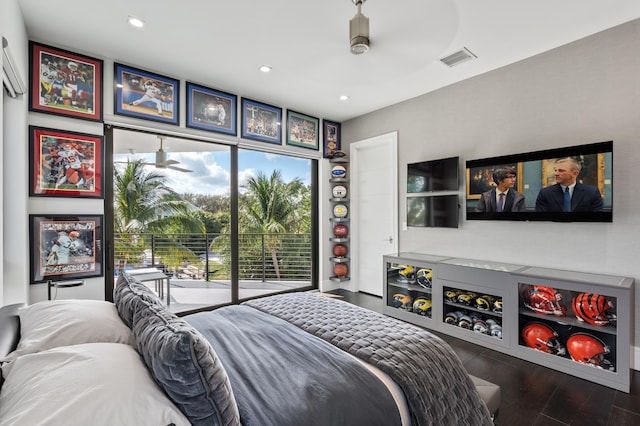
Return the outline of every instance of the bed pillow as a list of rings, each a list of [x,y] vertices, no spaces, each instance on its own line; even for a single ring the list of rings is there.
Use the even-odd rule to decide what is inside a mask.
[[[0,362],[11,362],[21,355],[38,352],[55,347],[97,342],[134,344],[132,331],[121,320],[113,303],[104,301],[71,299],[71,300],[42,301],[19,309],[18,313],[20,321],[20,340],[17,348]]]
[[[133,330],[137,347],[155,380],[178,407],[194,425],[240,425],[239,412],[226,371],[208,341],[194,328],[185,321],[164,308],[153,305],[148,305],[136,314]]]
[[[130,276],[124,272],[120,272],[114,291],[114,302],[117,310],[122,320],[128,327],[132,328],[134,320],[134,314],[144,307],[140,303],[151,305],[164,306],[163,303],[152,290],[135,278]]]
[[[45,424],[75,426],[110,426],[117,425],[156,426],[173,424],[177,426],[189,425],[189,421],[154,382],[135,349],[127,345],[111,343],[90,343],[56,348],[41,352],[22,356],[10,364],[5,364],[2,368],[10,371],[0,394],[0,424],[10,426]]]

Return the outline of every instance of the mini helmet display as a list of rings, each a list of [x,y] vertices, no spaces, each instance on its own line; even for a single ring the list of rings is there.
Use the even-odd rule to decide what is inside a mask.
[[[348,209],[346,205],[342,204],[336,204],[333,209],[333,211],[334,217],[339,218],[344,218],[346,217],[348,213]]]
[[[559,341],[557,332],[554,331],[551,327],[539,322],[532,322],[524,326],[521,333],[525,345],[531,348],[544,352],[561,356],[565,354],[565,349]]]
[[[459,319],[457,325],[462,328],[470,330],[473,326],[473,321],[471,317],[469,315],[463,314]]]
[[[572,360],[577,362],[612,371],[615,369],[614,365],[604,357],[610,352],[609,347],[604,344],[601,340],[594,336],[586,333],[577,333],[570,336],[567,341],[567,349]]]
[[[416,276],[417,274],[417,284],[425,288],[431,288],[432,286],[432,281],[433,273],[432,269],[423,268],[418,270]]]
[[[606,312],[613,308],[613,303],[601,295],[593,293],[581,293],[572,299],[572,309],[578,320],[586,322],[595,325],[605,325],[615,319],[615,315]]]
[[[334,198],[342,198],[346,197],[347,193],[347,190],[345,186],[339,185],[334,187],[333,186],[332,193]]]
[[[499,298],[495,300],[493,304],[493,311],[497,313],[501,313],[503,308],[503,303],[502,298]]]
[[[414,267],[409,265],[409,266],[404,267],[399,273],[399,277],[398,281],[402,282],[415,283],[416,281],[416,272]]]
[[[345,167],[341,165],[336,165],[331,169],[331,174],[333,178],[342,178],[346,177],[347,172]]]
[[[526,307],[540,314],[552,314],[558,316],[566,316],[566,307],[561,304],[562,295],[551,287],[536,285],[532,286],[527,286],[522,294],[524,303]]]
[[[404,309],[410,311],[412,310],[412,297],[407,294],[401,293],[397,293],[393,295],[393,305],[395,308],[399,308]]]
[[[473,302],[473,297],[471,294],[467,293],[463,293],[457,296],[457,302],[463,304],[467,306],[471,306]]]
[[[489,327],[489,335],[497,338],[502,339],[502,327],[500,323],[499,323],[495,320],[491,318],[490,318],[486,320],[486,322]]]
[[[420,315],[427,316],[431,316],[432,300],[422,297],[416,299],[413,303],[413,312],[414,312]]]
[[[459,290],[450,289],[445,291],[444,294],[446,301],[451,302],[457,302],[457,298],[461,293],[461,291]]]

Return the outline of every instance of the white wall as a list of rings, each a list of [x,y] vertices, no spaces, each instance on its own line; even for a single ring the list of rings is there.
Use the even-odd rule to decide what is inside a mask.
[[[0,155],[2,162],[1,186],[2,190],[1,212],[2,224],[0,231],[0,251],[3,261],[0,267],[0,305],[23,302],[27,301],[28,265],[28,237],[27,214],[28,186],[27,149],[27,120],[28,98],[23,95],[14,99],[4,94],[1,108]],[[16,0],[3,0],[0,15],[0,32],[8,41],[12,54],[26,86],[28,79],[28,40],[21,13]]]
[[[399,160],[400,220],[405,217],[406,164],[417,161],[459,156],[463,161],[523,152],[612,140],[614,144],[613,162],[614,208],[613,223],[579,223],[466,221],[463,216],[460,229],[411,228],[400,232],[400,250],[478,259],[633,277],[640,286],[640,271],[637,267],[640,257],[640,198],[637,189],[640,179],[640,58],[637,47],[640,43],[640,21],[637,20],[512,65],[343,123],[343,145],[395,130],[399,131]],[[635,321],[634,346],[640,346],[639,314]],[[636,292],[635,305],[639,307],[640,292]],[[636,355],[635,366],[640,366],[640,355]],[[459,195],[464,200],[465,184]]]

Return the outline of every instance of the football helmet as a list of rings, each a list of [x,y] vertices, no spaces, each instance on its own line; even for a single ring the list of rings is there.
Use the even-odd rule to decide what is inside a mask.
[[[451,302],[457,302],[457,296],[461,294],[460,290],[451,289],[444,291],[444,294],[446,301]]]
[[[567,349],[572,360],[581,363],[604,369],[613,371],[616,367],[604,356],[610,353],[610,349],[601,340],[594,336],[586,333],[575,333],[568,338],[567,343]]]
[[[497,313],[501,313],[502,312],[503,304],[502,298],[499,298],[495,300],[493,304],[493,311]]]
[[[67,65],[70,70],[72,71],[76,71],[78,68],[78,64],[72,61],[69,61]]]
[[[473,325],[473,331],[477,333],[485,334],[489,334],[489,327],[487,323],[484,320],[480,319],[475,319]]]
[[[71,238],[75,238],[75,239],[79,238],[80,234],[79,232],[74,230],[69,233],[69,237]]]
[[[523,292],[523,300],[526,307],[540,314],[552,314],[558,316],[566,316],[567,311],[566,307],[561,304],[562,295],[553,288],[546,286],[534,285],[532,286],[527,286]]]
[[[454,312],[448,312],[446,315],[445,313],[444,322],[451,325],[457,325],[461,317],[462,319],[463,313],[460,311],[452,311]]]
[[[406,266],[404,269],[399,272],[400,277],[398,281],[403,282],[415,283],[416,281],[416,275],[415,268],[412,266]]]
[[[469,306],[472,304],[473,300],[471,295],[467,293],[463,293],[459,295],[458,294],[457,301],[458,303],[463,304],[467,306]]]
[[[473,326],[473,321],[471,317],[469,315],[463,314],[459,319],[457,325],[462,328],[470,330]]]
[[[593,293],[581,293],[572,299],[572,309],[578,320],[586,322],[595,325],[603,325],[608,324],[611,320],[615,320],[615,315],[606,312],[613,308],[613,303],[601,295]]]
[[[413,303],[413,312],[417,313],[417,314],[431,317],[432,300],[422,297],[420,297],[415,299]]]
[[[432,269],[423,268],[418,270],[416,275],[417,277],[417,284],[425,288],[431,288],[432,286],[432,281],[433,273]]]
[[[397,293],[393,295],[393,307],[398,308],[410,311],[412,310],[412,297],[407,294],[401,293]]]
[[[566,351],[563,345],[559,342],[557,332],[545,324],[538,322],[533,322],[525,325],[523,328],[521,333],[523,340],[528,347],[551,354],[560,355],[565,355]]]
[[[493,305],[495,299],[493,296],[487,295],[483,295],[475,299],[474,304],[475,307],[480,310],[490,310]]]

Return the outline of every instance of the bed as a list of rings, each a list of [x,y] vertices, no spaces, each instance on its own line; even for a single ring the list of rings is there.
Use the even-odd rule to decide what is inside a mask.
[[[83,425],[242,425],[246,426],[329,425],[492,425],[491,413],[478,391],[480,384],[467,374],[457,356],[445,342],[425,330],[339,300],[305,292],[273,296],[182,317],[172,314],[148,287],[127,274],[120,274],[114,293],[114,303],[88,300],[66,300],[39,302],[29,306],[12,305],[0,309],[0,361],[3,367],[0,394],[0,425],[50,424]]]

